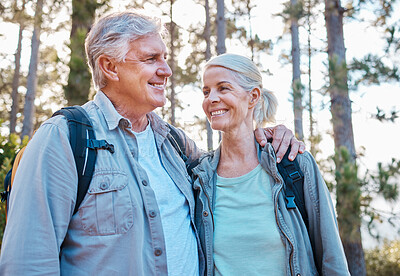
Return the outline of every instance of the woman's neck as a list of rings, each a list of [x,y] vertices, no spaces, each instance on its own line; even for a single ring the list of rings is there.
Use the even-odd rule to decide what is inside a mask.
[[[251,171],[259,164],[257,156],[257,152],[253,129],[248,131],[244,131],[240,133],[222,133],[221,152],[220,159],[217,170],[218,175],[229,178],[236,177],[243,175]]]

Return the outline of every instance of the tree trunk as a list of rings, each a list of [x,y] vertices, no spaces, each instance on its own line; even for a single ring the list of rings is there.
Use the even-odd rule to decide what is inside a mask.
[[[311,60],[312,56],[311,39],[311,0],[307,0],[307,15],[306,19],[307,31],[308,35],[307,36],[308,60],[308,95],[309,99],[308,103],[309,115],[309,122],[310,138],[311,144],[310,149],[310,153],[315,157],[317,152],[315,143],[314,130],[313,110],[312,101],[312,87],[311,82],[312,84],[311,73]]]
[[[209,0],[205,0],[205,8],[206,20],[205,25],[204,36],[206,43],[206,44],[205,58],[207,62],[211,57],[211,30],[210,13]],[[209,151],[213,150],[213,132],[209,122],[206,118],[207,141],[207,148]]]
[[[251,53],[251,60],[254,61],[255,53],[255,48],[254,46],[255,42],[253,38],[253,34],[251,20],[251,11],[252,7],[250,5],[251,0],[247,0],[246,3],[247,12],[249,28],[249,41],[248,43],[250,47]]]
[[[38,0],[36,6],[35,12],[34,27],[31,44],[31,55],[30,59],[29,70],[27,80],[27,90],[25,98],[24,112],[23,127],[21,135],[21,140],[26,136],[31,137],[33,130],[33,121],[34,117],[35,109],[34,101],[36,96],[37,82],[37,70],[39,59],[39,55],[40,37],[42,18],[43,0]]]
[[[225,41],[226,37],[226,28],[224,12],[225,8],[224,7],[224,0],[217,0],[217,16],[216,20],[217,28],[217,45],[216,49],[217,51],[217,55],[219,55],[225,53],[226,51]],[[219,136],[218,141],[220,142],[222,138],[221,133],[219,130],[218,135]]]
[[[217,26],[217,53],[218,55],[222,54],[226,52],[225,40],[226,36],[226,29],[224,13],[224,0],[217,0],[217,16],[216,20]]]
[[[22,22],[20,22],[18,40],[17,49],[15,55],[15,69],[13,77],[12,86],[12,103],[10,115],[10,134],[15,132],[16,125],[17,121],[17,114],[19,110],[19,94],[18,90],[19,86],[20,68],[21,55],[22,45],[22,36],[24,28],[24,26]]]
[[[72,26],[70,36],[70,43],[69,47],[71,51],[69,66],[70,70],[67,84],[64,88],[64,92],[69,105],[81,105],[87,101],[89,96],[91,84],[91,74],[86,62],[85,46],[84,45],[86,35],[90,29],[90,28],[93,23],[96,9],[98,6],[97,0],[72,0]]]
[[[175,39],[175,23],[173,20],[173,8],[174,0],[170,0],[170,27],[169,31],[170,35],[170,54],[169,65],[173,73],[174,72],[175,72],[175,67],[176,63],[175,58],[175,47],[174,43]],[[176,95],[175,88],[176,84],[175,83],[175,78],[174,74],[172,74],[170,78],[170,101],[171,105],[170,110],[170,120],[171,124],[175,126],[176,124],[175,112],[176,106],[175,93]]]
[[[19,26],[19,30],[17,48],[15,55],[15,69],[13,77],[12,88],[12,103],[10,115],[10,134],[17,132],[15,131],[17,120],[17,114],[19,110],[19,94],[18,90],[19,86],[20,70],[20,66],[22,46],[23,33],[25,26],[25,22],[24,15],[26,2],[27,1],[23,0],[21,10],[18,11],[17,14]],[[15,2],[15,3],[17,7],[17,2]]]
[[[292,80],[293,98],[294,122],[295,130],[295,134],[298,139],[302,140],[304,139],[303,128],[303,122],[302,117],[303,113],[302,98],[302,86],[300,76],[301,76],[300,65],[300,58],[299,33],[298,20],[297,15],[291,14],[291,27],[290,27],[292,42],[292,48],[291,52],[292,56],[292,64],[293,76]],[[298,0],[291,0],[290,2],[292,8],[296,7]]]
[[[328,39],[329,75],[330,85],[329,91],[331,99],[331,109],[334,139],[336,153],[342,153],[345,148],[348,155],[348,163],[336,161],[337,203],[337,208],[339,228],[347,259],[351,275],[366,275],[366,270],[360,230],[361,221],[359,204],[361,194],[357,178],[355,160],[356,156],[352,124],[352,113],[348,90],[347,67],[345,57],[345,50],[343,32],[343,14],[344,10],[341,6],[340,0],[325,0],[325,17]],[[346,175],[338,176],[344,169],[345,165],[353,167],[350,169],[355,171],[355,176],[352,181],[345,181]],[[352,191],[352,197],[348,196],[347,191]]]

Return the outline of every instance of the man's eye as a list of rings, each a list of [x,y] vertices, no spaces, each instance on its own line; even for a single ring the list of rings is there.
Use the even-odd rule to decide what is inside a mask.
[[[228,87],[222,86],[218,89],[221,91],[226,90],[230,90]]]
[[[205,90],[203,90],[203,94],[205,98],[206,97],[209,95],[209,91]]]

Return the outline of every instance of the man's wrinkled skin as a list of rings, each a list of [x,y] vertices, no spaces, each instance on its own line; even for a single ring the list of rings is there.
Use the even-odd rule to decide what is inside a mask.
[[[289,156],[289,160],[293,161],[298,153],[305,153],[305,146],[304,142],[297,140],[294,135],[292,131],[287,128],[283,125],[278,125],[271,128],[258,128],[255,130],[255,134],[257,142],[263,147],[267,143],[267,139],[273,138],[272,145],[276,153],[277,160],[278,164],[282,159],[285,154],[287,149],[290,144],[291,146],[291,150]]]

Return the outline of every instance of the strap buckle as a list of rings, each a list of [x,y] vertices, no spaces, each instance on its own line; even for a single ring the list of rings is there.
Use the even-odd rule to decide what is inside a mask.
[[[301,178],[301,174],[297,171],[290,173],[289,176],[293,181],[294,182],[300,179]]]
[[[286,205],[287,209],[296,209],[296,205],[294,201],[295,200],[295,196],[286,196],[287,203]]]
[[[88,139],[87,142],[87,147],[91,149],[98,150],[96,149],[101,149],[108,150],[110,153],[114,153],[115,151],[114,146],[113,144],[109,144],[106,140],[102,140]]]

